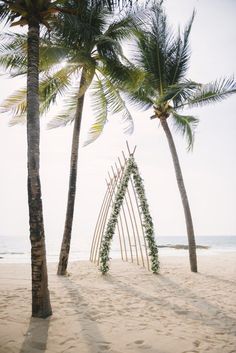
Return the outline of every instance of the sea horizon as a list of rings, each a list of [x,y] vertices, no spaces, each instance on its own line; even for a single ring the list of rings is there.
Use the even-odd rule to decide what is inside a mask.
[[[20,236],[0,236],[0,263],[30,263],[30,243],[29,238]],[[197,249],[197,255],[214,255],[221,252],[236,252],[236,235],[211,235],[209,236],[199,235],[195,237],[196,239],[196,245],[202,247]],[[187,250],[180,247],[188,244],[187,236],[180,235],[178,236],[165,235],[167,236],[157,236],[156,241],[159,248],[159,254],[167,256],[186,256]],[[83,242],[79,243],[78,239],[72,239],[72,242],[69,261],[89,260],[90,250],[90,243],[86,244]],[[60,243],[58,240],[46,239],[47,261],[50,262],[57,262],[59,257]],[[115,240],[111,252],[111,258],[116,259],[121,257],[119,248]],[[176,248],[175,246],[181,246]]]

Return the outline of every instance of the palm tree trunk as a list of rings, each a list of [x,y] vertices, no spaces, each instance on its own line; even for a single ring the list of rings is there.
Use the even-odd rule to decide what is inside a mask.
[[[186,191],[185,187],[178,157],[176,149],[173,138],[166,119],[160,119],[161,123],[166,135],[169,145],[174,165],[177,182],[181,197],[184,210],[186,225],[188,238],[189,250],[190,267],[192,272],[197,272],[197,263],[196,248],[194,232],[192,218],[190,208]]]
[[[70,171],[69,185],[66,216],[63,238],[61,246],[57,275],[66,275],[68,260],[70,249],[71,236],[73,220],[76,191],[77,171],[78,152],[80,132],[82,116],[83,106],[85,94],[84,92],[80,97],[80,92],[83,88],[84,82],[85,80],[83,72],[82,73],[80,84],[79,95],[75,117],[73,135],[71,152]]]
[[[32,316],[37,317],[46,318],[52,314],[48,284],[45,242],[42,204],[41,195],[41,190],[39,170],[39,140],[40,134],[39,111],[39,95],[38,91],[39,85],[39,75],[38,71],[39,61],[39,24],[36,22],[29,23],[28,34],[28,54],[27,91],[27,133],[28,155],[28,195],[29,217],[31,248],[32,285]]]

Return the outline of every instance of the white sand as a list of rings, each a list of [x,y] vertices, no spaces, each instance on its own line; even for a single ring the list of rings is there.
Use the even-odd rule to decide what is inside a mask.
[[[30,265],[21,264],[17,265],[1,264],[0,269],[0,353],[100,353],[104,352],[121,353],[137,353],[141,352],[154,353],[232,353],[236,351],[236,254],[205,255],[199,256],[199,274],[194,274],[189,271],[187,252],[185,257],[161,257],[161,274],[156,276],[137,266],[112,260],[110,274],[105,277],[101,275],[93,264],[85,261],[71,264],[69,270],[71,275],[65,278],[57,277],[55,264],[49,265],[49,282],[54,315],[47,320],[31,318]]]

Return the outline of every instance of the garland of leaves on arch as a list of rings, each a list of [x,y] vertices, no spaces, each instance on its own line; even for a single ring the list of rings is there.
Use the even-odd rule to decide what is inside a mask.
[[[142,213],[142,224],[144,228],[145,237],[149,250],[149,254],[151,262],[151,269],[154,274],[157,274],[159,270],[158,249],[155,241],[154,234],[154,230],[152,218],[149,211],[149,208],[145,193],[143,182],[141,177],[139,173],[138,167],[134,159],[132,154],[127,161],[123,176],[120,181],[118,187],[111,213],[101,244],[99,256],[100,258],[100,270],[102,274],[106,274],[109,270],[109,255],[111,244],[115,231],[116,226],[118,221],[118,218],[128,185],[130,179],[133,175],[134,186],[137,193]]]

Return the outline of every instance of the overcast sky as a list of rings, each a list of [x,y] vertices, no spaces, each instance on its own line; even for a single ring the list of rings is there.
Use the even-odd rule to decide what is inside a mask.
[[[80,148],[78,184],[73,233],[73,242],[80,244],[82,248],[90,244],[98,213],[105,190],[105,178],[110,167],[125,148],[125,142],[127,138],[131,146],[137,145],[136,158],[145,183],[146,191],[155,225],[157,235],[186,235],[184,215],[176,181],[170,153],[164,133],[158,125],[157,120],[149,120],[150,112],[142,112],[132,111],[136,129],[132,136],[124,136],[119,118],[110,119],[101,138],[91,145]],[[193,152],[187,153],[186,144],[180,136],[174,135],[191,207],[196,235],[236,235],[236,219],[235,215],[236,191],[235,183],[236,177],[236,95],[220,103],[203,108],[196,109],[192,112],[200,119]],[[192,58],[188,78],[205,83],[214,79],[235,74],[236,68],[236,37],[235,22],[236,0],[165,0],[164,2],[170,22],[177,28],[178,24],[183,27],[190,17],[194,7],[197,11],[191,35]],[[28,237],[28,216],[26,182],[26,126],[8,127],[6,118],[0,117],[0,160],[1,166],[0,181],[0,235]],[[41,176],[46,237],[58,245],[62,237],[66,206],[72,126],[48,131],[44,127],[47,117],[42,120],[41,141]],[[16,89],[20,84],[17,80],[10,80],[0,76],[1,100]],[[82,137],[84,139],[93,114],[89,108],[90,104],[87,100],[83,118]]]

